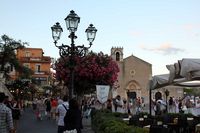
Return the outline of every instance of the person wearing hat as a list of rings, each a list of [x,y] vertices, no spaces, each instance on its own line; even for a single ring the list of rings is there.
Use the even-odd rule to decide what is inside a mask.
[[[13,121],[11,109],[7,107],[4,103],[5,98],[5,94],[1,92],[0,93],[0,126],[1,124],[0,129],[0,133],[13,133],[15,132],[13,124]]]

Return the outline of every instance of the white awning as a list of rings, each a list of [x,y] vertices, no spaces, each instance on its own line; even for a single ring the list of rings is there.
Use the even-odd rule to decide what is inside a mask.
[[[168,65],[166,65],[167,69],[169,70],[169,74],[157,75],[153,76],[152,80],[150,82],[150,89],[155,89],[170,85],[178,86],[193,87],[200,87],[200,59],[183,59],[181,60],[180,60],[176,63]]]
[[[0,81],[0,92],[6,93],[5,94],[7,97],[8,95],[10,100],[13,99],[13,95],[11,94],[7,88],[3,83],[3,82]]]

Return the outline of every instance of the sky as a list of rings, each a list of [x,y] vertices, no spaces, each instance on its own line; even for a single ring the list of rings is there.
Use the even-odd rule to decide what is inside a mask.
[[[0,9],[0,35],[5,34],[14,39],[29,43],[28,47],[39,48],[43,48],[45,56],[50,56],[54,58],[59,58],[59,50],[55,47],[53,42],[51,28],[56,22],[60,23],[64,31],[58,44],[62,44],[70,45],[69,32],[66,28],[66,25],[64,20],[71,10],[74,10],[81,19],[76,34],[78,37],[75,41],[75,45],[83,45],[88,46],[87,36],[86,38],[85,30],[91,22],[96,27],[97,31],[96,37],[90,50],[97,52],[103,51],[102,52],[110,55],[110,51],[112,47],[123,47],[124,51],[124,58],[133,55],[151,64],[153,75],[169,73],[165,66],[174,63],[184,58],[199,58],[200,42],[200,0],[28,0],[1,0]]]

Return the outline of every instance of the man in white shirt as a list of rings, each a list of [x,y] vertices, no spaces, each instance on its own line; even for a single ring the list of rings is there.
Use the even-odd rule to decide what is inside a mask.
[[[13,121],[11,109],[9,108],[3,103],[5,98],[5,94],[4,93],[0,93],[0,133],[13,133],[15,132],[13,124]]]
[[[65,131],[64,124],[64,118],[69,106],[68,100],[68,96],[64,96],[63,99],[63,103],[59,104],[56,110],[56,114],[58,117],[58,129],[57,133],[63,133]]]

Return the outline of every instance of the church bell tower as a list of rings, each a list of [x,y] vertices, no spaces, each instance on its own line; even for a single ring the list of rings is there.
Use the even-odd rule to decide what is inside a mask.
[[[123,61],[123,47],[112,47],[111,50],[111,56],[113,59],[113,60],[121,62]]]

